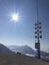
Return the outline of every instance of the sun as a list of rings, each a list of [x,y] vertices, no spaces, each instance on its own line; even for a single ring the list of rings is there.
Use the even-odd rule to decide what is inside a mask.
[[[18,22],[19,18],[19,15],[17,13],[13,13],[15,14],[12,14],[12,19],[14,22]]]

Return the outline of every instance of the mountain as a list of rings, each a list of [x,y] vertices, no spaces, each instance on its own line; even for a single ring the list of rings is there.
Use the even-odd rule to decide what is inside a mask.
[[[18,55],[14,53],[12,54],[12,52],[5,46],[3,44],[0,44],[0,65],[49,65],[49,62],[44,61],[43,59],[38,59],[34,57],[30,57],[22,54],[21,55]],[[23,49],[26,50],[25,52],[27,52],[27,48],[30,53],[31,48],[27,46],[21,46],[21,47],[19,47],[19,48],[21,48],[21,51]],[[18,48],[18,47],[17,48]],[[30,50],[29,50],[30,49]]]
[[[26,45],[24,46],[18,46],[12,45],[7,47],[9,48],[9,49],[17,53],[18,52],[20,52],[26,54],[34,54],[34,50],[30,47]],[[49,55],[49,53],[42,51],[40,51],[40,54],[43,56],[47,55],[48,57]]]
[[[8,46],[8,48],[16,53],[19,52],[23,54],[31,54],[32,55],[33,54],[34,55],[35,54],[33,49],[26,45],[24,46]],[[49,53],[43,52],[45,51],[40,51],[40,54],[41,58],[46,59],[48,59],[49,61]],[[29,56],[30,56],[31,55],[29,55]]]
[[[33,49],[26,45],[24,46],[8,46],[8,48],[16,53],[19,52],[23,54],[33,54],[34,53]]]
[[[7,47],[0,43],[0,53],[12,53],[12,51],[7,48]]]

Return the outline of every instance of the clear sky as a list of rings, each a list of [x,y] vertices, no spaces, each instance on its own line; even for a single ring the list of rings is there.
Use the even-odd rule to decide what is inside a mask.
[[[34,27],[35,29],[35,23],[37,19],[36,14],[36,0],[0,0],[0,43],[4,44],[5,45],[28,45],[32,47],[34,47],[35,43],[35,36],[34,31],[35,33]],[[38,4],[39,12],[39,21],[43,22],[42,23],[42,29],[43,33],[42,31],[42,37],[44,37],[40,40],[41,42],[41,50],[48,51],[49,51],[49,0],[39,0],[39,6]],[[19,13],[19,17],[20,17],[18,21],[17,23],[16,21],[16,25],[13,20],[11,22],[11,16],[10,18],[11,14],[13,14],[14,13]]]

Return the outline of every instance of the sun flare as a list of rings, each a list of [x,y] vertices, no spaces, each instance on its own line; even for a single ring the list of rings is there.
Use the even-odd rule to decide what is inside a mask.
[[[12,15],[12,19],[14,22],[18,22],[19,18],[19,15],[15,13],[13,14]]]

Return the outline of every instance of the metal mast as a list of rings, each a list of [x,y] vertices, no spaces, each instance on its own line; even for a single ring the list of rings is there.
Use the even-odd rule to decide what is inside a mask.
[[[41,22],[39,22],[39,15],[38,4],[38,0],[36,0],[36,7],[37,11],[36,9],[37,13],[37,22],[35,24],[35,40],[36,38],[37,42],[35,42],[35,47],[37,50],[37,57],[40,58],[40,40],[42,37],[41,32],[42,34],[41,27]]]

